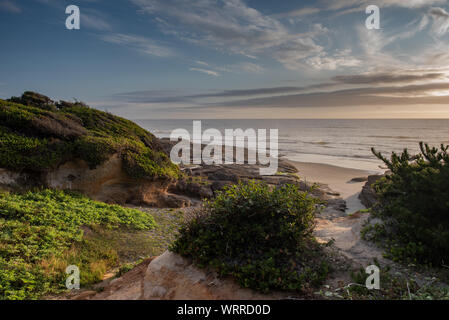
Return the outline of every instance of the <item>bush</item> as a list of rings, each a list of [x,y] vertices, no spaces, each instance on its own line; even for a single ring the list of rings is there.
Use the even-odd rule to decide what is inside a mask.
[[[302,290],[310,284],[315,285],[324,280],[328,271],[328,266],[323,257],[322,248],[312,236],[317,200],[305,192],[299,191],[297,187],[292,185],[285,185],[273,189],[262,183],[251,182],[232,186],[217,194],[216,198],[207,202],[181,230],[177,239],[171,247],[172,251],[193,259],[196,264],[201,267],[209,266],[215,268],[221,276],[232,275],[243,286],[266,292],[271,289],[278,290]]]
[[[374,154],[386,164],[392,172],[375,184],[375,189],[379,196],[379,202],[372,215],[382,219],[383,224],[375,226],[368,227],[363,231],[369,238],[373,231],[388,249],[389,256],[398,261],[415,262],[440,266],[449,262],[449,161],[448,146],[441,145],[439,149],[430,147],[426,144],[420,143],[421,153],[411,156],[406,149],[401,155],[393,153],[389,160],[373,149]]]

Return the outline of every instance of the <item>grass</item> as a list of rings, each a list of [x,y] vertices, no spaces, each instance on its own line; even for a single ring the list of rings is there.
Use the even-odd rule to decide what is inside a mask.
[[[108,236],[121,234],[135,230],[142,232],[154,228],[156,224],[152,216],[141,211],[97,202],[75,193],[50,190],[43,190],[21,194],[0,192],[0,299],[36,299],[44,295],[58,292],[64,290],[65,278],[65,268],[69,265],[77,265],[81,271],[81,286],[99,281],[107,270],[119,263],[119,254],[115,243],[108,241]]]

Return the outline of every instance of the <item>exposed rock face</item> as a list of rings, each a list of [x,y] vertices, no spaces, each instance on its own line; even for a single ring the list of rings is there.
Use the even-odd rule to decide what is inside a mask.
[[[63,189],[71,189],[80,191],[94,199],[104,202],[122,204],[129,203],[144,204],[156,207],[181,208],[190,206],[191,202],[188,198],[168,193],[167,191],[171,183],[170,181],[162,180],[149,181],[144,179],[134,179],[128,176],[123,169],[122,158],[117,154],[115,154],[101,165],[94,169],[90,169],[87,163],[81,160],[71,161],[62,165],[57,169],[48,173],[45,179],[45,184],[52,188]]]
[[[155,259],[150,263],[146,272],[143,284],[143,299],[148,300],[224,300],[280,299],[288,297],[284,294],[275,293],[268,295],[264,295],[249,289],[242,289],[236,282],[229,278],[223,279],[219,279],[215,273],[205,269],[199,269],[193,265],[191,261],[171,252],[167,251]]]
[[[385,176],[383,175],[370,175],[366,183],[363,187],[361,192],[359,196],[359,198],[364,206],[368,208],[371,208],[377,201],[377,195],[372,187],[373,184],[381,178]]]
[[[272,293],[265,295],[249,289],[242,289],[232,278],[219,279],[214,272],[206,269],[198,269],[188,260],[176,254],[167,251],[160,256],[146,260],[121,277],[106,280],[94,287],[102,292],[92,290],[72,293],[62,298],[74,300],[220,300],[275,300],[291,298],[288,293]]]
[[[123,170],[122,159],[117,153],[102,164],[92,170],[85,161],[78,159],[67,162],[60,166],[56,169],[38,174],[22,173],[14,172],[4,169],[0,169],[0,185],[6,188],[17,189],[23,188],[28,189],[34,186],[43,186],[56,189],[67,190],[76,190],[96,200],[109,203],[122,204],[128,203],[143,204],[156,207],[167,207],[174,208],[187,207],[191,205],[189,198],[171,194],[167,192],[171,182],[167,180],[157,180],[153,181],[133,179]]]
[[[8,186],[12,186],[16,185],[20,178],[21,179],[25,179],[26,178],[19,173],[15,172],[8,171],[10,170],[2,169],[0,167],[0,185]]]

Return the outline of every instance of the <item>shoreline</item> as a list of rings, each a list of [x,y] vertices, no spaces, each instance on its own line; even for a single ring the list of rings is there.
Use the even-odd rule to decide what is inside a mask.
[[[308,182],[323,184],[328,185],[330,189],[340,194],[341,198],[346,201],[347,205],[346,213],[351,214],[365,208],[358,197],[366,181],[356,182],[351,180],[355,178],[366,178],[374,173],[368,170],[353,169],[326,164],[307,162],[300,162],[287,159],[288,162],[297,168],[300,178]]]

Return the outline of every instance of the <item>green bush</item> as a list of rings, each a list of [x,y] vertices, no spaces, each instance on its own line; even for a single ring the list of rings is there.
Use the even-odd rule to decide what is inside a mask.
[[[416,155],[412,155],[406,150],[400,155],[393,153],[391,159],[387,159],[373,149],[374,154],[386,164],[391,172],[374,186],[379,198],[379,202],[372,215],[382,219],[382,224],[368,227],[364,230],[365,237],[380,238],[388,250],[389,256],[398,261],[415,262],[440,266],[449,262],[449,161],[448,146],[441,145],[439,149],[430,147],[426,144],[420,143],[421,152]]]
[[[222,276],[231,275],[244,287],[249,287],[264,292],[271,290],[300,290],[319,283],[325,279],[328,271],[328,266],[322,251],[322,246],[317,243],[312,234],[317,201],[306,192],[300,192],[296,186],[288,185],[272,188],[262,183],[250,182],[232,186],[217,194],[216,198],[207,202],[181,230],[177,239],[171,247],[172,251],[193,259],[195,263],[201,267],[209,266],[215,268]]]
[[[77,265],[81,271],[81,284],[83,285],[100,280],[107,267],[112,267],[117,261],[116,252],[108,248],[108,244],[100,242],[96,239],[87,239],[83,231],[86,227],[92,229],[98,228],[115,229],[120,227],[135,230],[148,230],[155,226],[154,219],[146,213],[136,210],[128,209],[115,205],[109,205],[91,200],[79,194],[52,190],[34,191],[23,194],[9,193],[0,193],[0,299],[34,299],[46,294],[53,293],[64,288],[65,268],[72,264]]]

